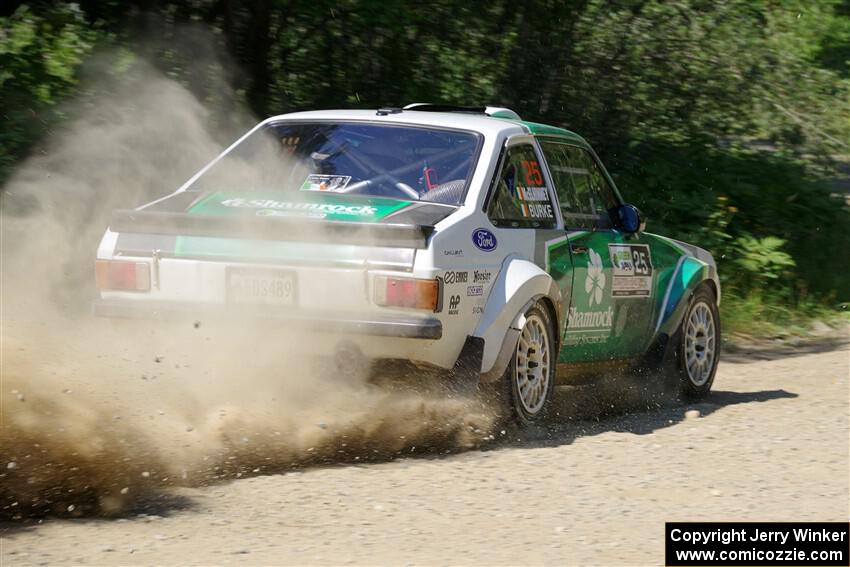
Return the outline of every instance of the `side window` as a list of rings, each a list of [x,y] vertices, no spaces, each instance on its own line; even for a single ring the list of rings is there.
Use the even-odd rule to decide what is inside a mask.
[[[611,214],[618,204],[614,192],[591,154],[582,148],[561,143],[543,142],[541,146],[550,168],[559,198],[566,228],[606,229],[613,227]]]
[[[526,144],[511,147],[507,149],[493,195],[488,208],[488,216],[494,225],[502,227],[549,228],[555,226],[555,216],[549,189],[544,179],[541,166],[533,147]]]

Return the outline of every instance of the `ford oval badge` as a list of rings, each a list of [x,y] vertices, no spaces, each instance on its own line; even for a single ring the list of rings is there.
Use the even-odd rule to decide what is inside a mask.
[[[497,240],[495,234],[484,228],[477,228],[472,234],[472,241],[477,249],[487,252],[495,250],[497,246]]]

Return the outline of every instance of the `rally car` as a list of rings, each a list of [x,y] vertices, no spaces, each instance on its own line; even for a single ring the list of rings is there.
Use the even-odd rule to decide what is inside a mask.
[[[717,368],[720,340],[720,286],[713,256],[696,246],[645,232],[641,213],[623,200],[612,179],[588,143],[572,131],[522,120],[511,109],[413,104],[404,108],[300,112],[272,117],[261,122],[171,194],[132,210],[116,210],[97,250],[95,313],[106,317],[242,317],[271,320],[283,327],[317,335],[315,343],[331,349],[344,361],[395,361],[444,372],[445,379],[501,391],[515,419],[525,423],[544,418],[554,385],[598,377],[616,368],[660,367],[674,376],[683,394],[697,397],[709,392]]]

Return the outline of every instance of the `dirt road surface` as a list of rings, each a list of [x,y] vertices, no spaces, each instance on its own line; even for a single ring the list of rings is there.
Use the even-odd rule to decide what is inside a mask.
[[[578,418],[535,431],[508,433],[485,447],[449,455],[429,455],[364,465],[348,464],[310,468],[284,474],[243,478],[199,488],[174,488],[167,497],[116,518],[53,519],[3,524],[1,565],[142,564],[431,565],[456,564],[481,565],[656,565],[662,563],[664,521],[717,520],[848,520],[850,501],[848,378],[850,371],[850,351],[845,344],[782,354],[746,353],[728,357],[722,362],[712,395],[700,404],[673,404],[658,410],[632,410],[599,417],[600,405],[592,387],[559,392],[559,405]]]

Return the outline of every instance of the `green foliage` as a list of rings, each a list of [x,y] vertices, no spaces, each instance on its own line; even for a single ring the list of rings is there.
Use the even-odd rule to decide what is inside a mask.
[[[821,67],[834,70],[846,78],[850,77],[850,4],[845,0],[832,0],[820,4],[821,9],[829,11],[826,16],[820,19],[821,25],[817,35],[812,43],[815,47],[814,58]]]
[[[796,264],[790,255],[780,249],[786,244],[783,239],[772,236],[759,238],[746,235],[738,238],[734,241],[734,246],[739,252],[734,264],[743,270],[744,277],[754,282],[751,287],[761,290],[774,280],[777,280]]]
[[[0,99],[2,103],[4,126],[0,130],[0,184],[11,165],[24,154],[38,137],[51,129],[54,122],[62,116],[56,108],[57,101],[72,91],[76,83],[76,70],[93,48],[97,35],[85,22],[81,11],[73,4],[61,4],[36,12],[23,5],[8,17],[0,17]]]
[[[818,320],[837,329],[850,323],[850,309],[847,304],[836,306],[826,305],[817,301],[804,301],[794,304],[773,301],[755,293],[741,295],[725,293],[720,309],[723,328],[726,335],[737,333],[754,336],[771,337],[781,337],[804,336],[810,332],[812,320]]]
[[[709,149],[684,145],[648,144],[634,147],[629,167],[616,176],[619,187],[648,215],[650,231],[672,235],[703,247],[714,253],[726,291],[742,296],[755,291],[765,295],[766,299],[794,304],[817,297],[829,302],[850,298],[850,266],[847,261],[850,244],[850,209],[844,196],[831,194],[829,186],[810,173],[807,163],[777,154],[741,149]],[[754,276],[749,269],[760,265],[778,277]],[[782,254],[789,255],[794,264],[786,263]]]

